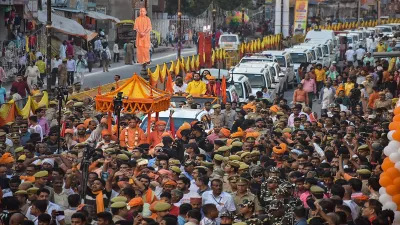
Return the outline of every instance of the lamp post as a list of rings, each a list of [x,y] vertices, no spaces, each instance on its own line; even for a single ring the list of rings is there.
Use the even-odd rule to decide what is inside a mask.
[[[62,109],[62,105],[64,101],[66,103],[68,99],[68,88],[64,87],[56,87],[57,91],[58,109],[58,123],[60,127],[59,128],[61,129],[58,129],[58,145],[57,154],[59,154],[61,149],[61,130],[62,124],[61,126]]]
[[[118,92],[116,97],[114,97],[113,104],[114,104],[113,109],[114,109],[114,113],[117,117],[117,135],[119,141],[120,133],[120,113],[122,109],[123,105],[122,98],[123,100],[123,95],[122,97],[123,92]]]
[[[51,89],[51,61],[52,57],[51,50],[51,27],[52,23],[51,18],[51,0],[47,0],[47,15],[46,30],[46,34],[47,38],[46,42],[47,47],[46,52],[46,62],[47,82],[47,92],[50,93]]]
[[[244,20],[245,22],[244,15],[245,10],[243,7],[241,11],[242,11],[242,16],[241,20],[242,24],[241,23],[242,28],[241,26],[242,39],[242,42],[244,42]]]
[[[213,33],[215,36],[216,32],[216,9],[213,9],[212,11],[213,25]]]
[[[181,12],[181,0],[178,0],[178,11],[177,16],[178,16],[177,20],[178,19],[177,23],[178,35],[177,52],[178,50],[177,54],[177,58],[180,59],[181,57],[181,37],[182,33],[181,20],[182,13]]]

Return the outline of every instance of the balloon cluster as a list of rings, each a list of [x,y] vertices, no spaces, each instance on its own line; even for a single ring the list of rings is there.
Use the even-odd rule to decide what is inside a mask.
[[[397,106],[394,110],[394,114],[393,121],[389,125],[389,131],[387,135],[390,142],[384,149],[384,154],[387,156],[384,160],[381,166],[384,172],[380,176],[379,184],[382,186],[379,191],[380,195],[379,200],[382,204],[384,209],[389,209],[395,211],[395,216],[394,225],[400,225],[400,106]]]
[[[238,11],[235,12],[231,15],[227,17],[226,18],[226,23],[233,26],[238,25],[242,23],[242,12]],[[244,21],[246,24],[249,20],[249,17],[245,12],[244,17]]]

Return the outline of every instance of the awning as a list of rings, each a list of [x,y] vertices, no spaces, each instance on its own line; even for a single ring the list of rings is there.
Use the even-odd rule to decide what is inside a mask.
[[[60,32],[71,35],[76,36],[84,36],[87,34],[84,29],[82,25],[81,25],[76,21],[57,15],[53,12],[51,15],[52,24],[52,28]],[[47,21],[47,12],[45,11],[38,11],[38,19],[40,22],[45,24]]]
[[[98,36],[98,33],[88,30],[85,30],[86,36],[85,34],[85,39],[88,41],[90,41],[94,39],[94,38]]]
[[[120,22],[120,20],[119,19],[112,16],[111,16],[101,13],[93,11],[88,11],[86,15],[87,16],[95,19],[102,20],[110,20],[116,23]]]

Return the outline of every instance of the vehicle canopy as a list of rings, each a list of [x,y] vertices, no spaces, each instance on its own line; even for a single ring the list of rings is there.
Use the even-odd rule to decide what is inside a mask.
[[[170,111],[173,110],[172,119],[173,117],[174,123],[174,128],[176,132],[184,122],[186,122],[190,123],[196,120],[203,122],[203,126],[204,124],[206,130],[210,129],[211,124],[208,118],[205,117],[207,117],[207,113],[202,109],[194,109],[178,108],[174,108],[172,109],[167,109],[169,110],[159,112],[159,120],[161,120],[167,122],[167,125],[166,130],[170,130],[170,122],[168,122],[170,114]],[[139,127],[145,131],[147,131],[148,121],[148,119],[147,114],[146,116],[142,118],[142,121]],[[152,118],[156,118],[156,113],[152,113]]]
[[[241,64],[240,67],[236,67],[231,70],[231,73],[234,77],[238,75],[243,75],[247,77],[252,88],[252,92],[256,91],[261,90],[262,87],[270,87],[271,85],[271,81],[267,79],[268,78],[264,76],[265,70],[265,65],[243,64]]]

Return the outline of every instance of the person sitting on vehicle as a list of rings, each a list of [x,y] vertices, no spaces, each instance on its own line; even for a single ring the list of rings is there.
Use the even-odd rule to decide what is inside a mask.
[[[209,82],[206,85],[206,93],[204,94],[211,96],[219,96],[221,93],[221,87],[220,83],[216,82],[216,78],[214,76],[208,75],[207,78]]]

